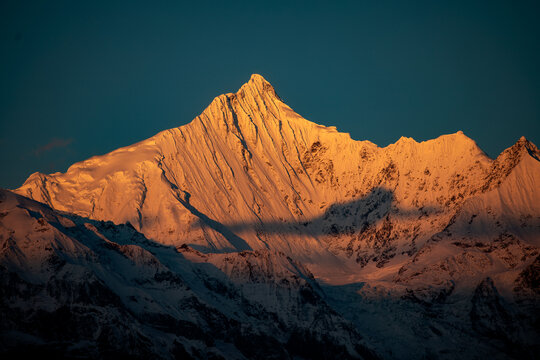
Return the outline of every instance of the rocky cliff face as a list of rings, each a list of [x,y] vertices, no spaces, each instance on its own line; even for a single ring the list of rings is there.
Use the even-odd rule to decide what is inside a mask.
[[[499,308],[496,301],[484,306],[479,286],[492,287],[515,319],[524,319],[538,301],[536,285],[528,286],[540,248],[540,151],[523,137],[493,161],[475,143],[461,132],[419,143],[406,137],[383,149],[368,141],[356,141],[332,127],[318,125],[300,117],[278,97],[273,87],[257,74],[236,93],[219,96],[190,124],[161,132],[150,139],[70,166],[66,173],[33,174],[16,192],[58,210],[96,221],[110,221],[118,226],[127,223],[153,242],[175,248],[196,266],[216,268],[254,302],[274,312],[285,323],[290,313],[299,313],[292,321],[303,323],[318,311],[300,306],[308,289],[316,299],[326,297],[331,306],[354,323],[386,357],[407,359],[407,355],[445,357],[462,350],[481,356],[502,348],[507,355],[511,346],[536,347],[534,321],[523,320],[523,326],[508,331],[504,345],[487,342],[477,348],[463,345],[470,336],[485,340],[489,323],[482,314]],[[427,338],[404,354],[395,353],[397,348],[407,348],[416,341],[403,333]],[[449,351],[439,334],[452,335],[455,343]],[[293,283],[297,292],[293,297],[280,286]],[[449,304],[462,304],[449,316]],[[389,313],[404,321],[386,319]],[[286,311],[282,315],[277,309],[281,304]],[[395,335],[391,342],[387,334]]]

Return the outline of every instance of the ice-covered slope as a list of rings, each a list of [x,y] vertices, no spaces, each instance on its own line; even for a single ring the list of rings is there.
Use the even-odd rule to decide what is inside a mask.
[[[326,304],[322,292],[307,269],[284,255],[267,250],[211,257],[184,246],[179,250],[152,242],[129,226],[91,220],[55,211],[44,205],[0,189],[0,353],[20,356],[46,354],[64,357],[106,358],[115,356],[139,358],[192,358],[238,359],[253,358],[332,358],[337,354],[341,358],[373,357],[354,328]]]
[[[380,266],[401,253],[413,254],[430,236],[444,228],[462,202],[485,186],[493,162],[462,132],[419,143],[409,138],[402,138],[396,143],[382,149],[368,141],[356,141],[332,127],[324,127],[305,120],[280,100],[272,86],[259,75],[254,75],[237,93],[222,95],[214,99],[203,113],[187,125],[161,132],[148,140],[72,165],[66,173],[33,174],[17,192],[61,210],[91,218],[131,224],[148,237],[161,243],[179,245],[186,243],[206,252],[233,251],[268,248],[285,252],[309,263],[334,264],[335,256],[354,259],[361,267],[373,260]],[[368,228],[374,235],[383,217],[392,224],[392,233],[384,245],[359,233]],[[336,214],[351,212],[364,217],[361,224],[328,221]]]

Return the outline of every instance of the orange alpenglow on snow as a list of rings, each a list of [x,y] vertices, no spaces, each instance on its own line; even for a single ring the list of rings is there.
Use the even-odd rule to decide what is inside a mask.
[[[495,160],[488,158],[474,141],[461,132],[418,143],[411,138],[402,137],[394,144],[381,148],[368,141],[357,141],[331,127],[322,126],[304,119],[281,101],[273,87],[260,75],[255,74],[237,92],[217,96],[204,111],[189,124],[161,132],[149,139],[73,165],[66,172],[47,175],[35,173],[16,191],[58,209],[94,219],[111,220],[116,223],[129,222],[148,237],[162,243],[179,246],[185,243],[203,251],[222,252],[268,248],[289,253],[312,266],[316,274],[331,280],[336,263],[345,263],[344,271],[363,276],[367,269],[357,270],[357,263],[379,265],[389,262],[398,265],[409,260],[408,254],[423,246],[436,234],[446,228],[458,209],[474,213],[487,206],[492,210],[488,219],[481,216],[470,226],[486,226],[486,234],[490,233],[490,219],[498,215],[514,225],[521,216],[540,214],[540,167],[537,148],[523,138]],[[374,247],[374,242],[356,234],[365,225],[375,234],[384,222],[391,222],[393,239],[379,250]],[[359,209],[366,212],[361,225],[348,218],[339,219],[335,212]],[[519,231],[521,236],[539,246],[538,232]],[[378,203],[371,213],[364,209],[369,202]],[[344,277],[339,272],[337,282]]]

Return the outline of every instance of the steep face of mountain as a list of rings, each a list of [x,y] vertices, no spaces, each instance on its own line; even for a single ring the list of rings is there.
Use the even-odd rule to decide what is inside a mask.
[[[345,358],[375,357],[363,344],[360,334],[325,303],[322,292],[308,270],[283,254],[262,250],[255,252],[221,255],[207,255],[183,245],[180,251],[148,240],[130,226],[97,221],[55,211],[44,205],[6,191],[0,191],[0,312],[2,317],[0,347],[2,353],[23,349],[43,353],[101,358],[109,356],[122,356],[170,358],[287,358],[296,356],[310,358],[333,358],[336,354]]]
[[[406,137],[385,148],[380,148],[368,141],[354,141],[347,134],[305,120],[282,102],[271,85],[259,75],[254,75],[237,93],[218,96],[202,114],[187,125],[165,131],[137,144],[75,164],[64,174],[33,174],[17,192],[61,210],[91,218],[131,224],[151,239],[166,244],[180,245],[186,243],[206,252],[221,252],[268,248],[284,252],[312,264],[333,263],[335,256],[351,259],[353,266],[365,266],[371,261],[381,267],[394,257],[405,253],[411,256],[434,234],[445,227],[463,201],[495,181],[487,181],[504,175],[504,169],[492,170],[492,162],[473,141],[460,132],[420,143]],[[343,215],[353,214],[343,221]]]

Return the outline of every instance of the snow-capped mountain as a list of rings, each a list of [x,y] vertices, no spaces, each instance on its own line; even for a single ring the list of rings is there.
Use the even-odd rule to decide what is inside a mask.
[[[523,137],[493,160],[462,132],[423,142],[404,137],[383,149],[368,141],[356,141],[332,127],[321,126],[302,118],[281,100],[272,86],[257,74],[236,93],[219,96],[190,124],[161,132],[148,140],[72,165],[66,173],[34,174],[15,192],[49,206],[60,216],[96,226],[103,220],[113,229],[125,228],[167,254],[166,259],[181,257],[184,268],[171,273],[190,278],[201,272],[209,279],[220,279],[211,292],[220,294],[224,283],[257,307],[272,315],[285,328],[275,340],[282,346],[295,327],[316,331],[321,344],[336,338],[348,356],[369,356],[366,344],[386,358],[453,357],[464,352],[471,356],[532,357],[540,347],[538,340],[539,304],[538,261],[540,242],[540,151]],[[40,268],[28,267],[10,273],[34,274],[44,281],[54,275]],[[135,246],[123,243],[123,237],[97,236],[113,246]],[[19,260],[18,250],[2,250],[6,264]],[[89,257],[83,268],[100,267],[101,259]],[[6,217],[0,220],[6,229],[23,219]],[[37,243],[44,235],[34,228],[27,237]],[[203,296],[202,285],[188,286],[196,297]],[[347,320],[354,324],[353,335],[344,336]],[[24,230],[12,229],[1,239],[7,244],[12,235]],[[71,242],[87,245],[77,234],[70,233]],[[170,304],[159,311],[175,314],[176,305]],[[324,312],[331,318],[313,322],[319,312]],[[241,301],[236,298],[222,302],[235,306]],[[107,286],[114,293],[119,293],[120,284]],[[308,307],[304,295],[316,302]],[[261,320],[255,327],[270,326]],[[251,357],[236,346],[235,351]],[[27,264],[41,265],[42,259]],[[222,315],[231,319],[234,311]],[[264,334],[276,333],[267,327]],[[24,251],[33,252],[31,243]]]

